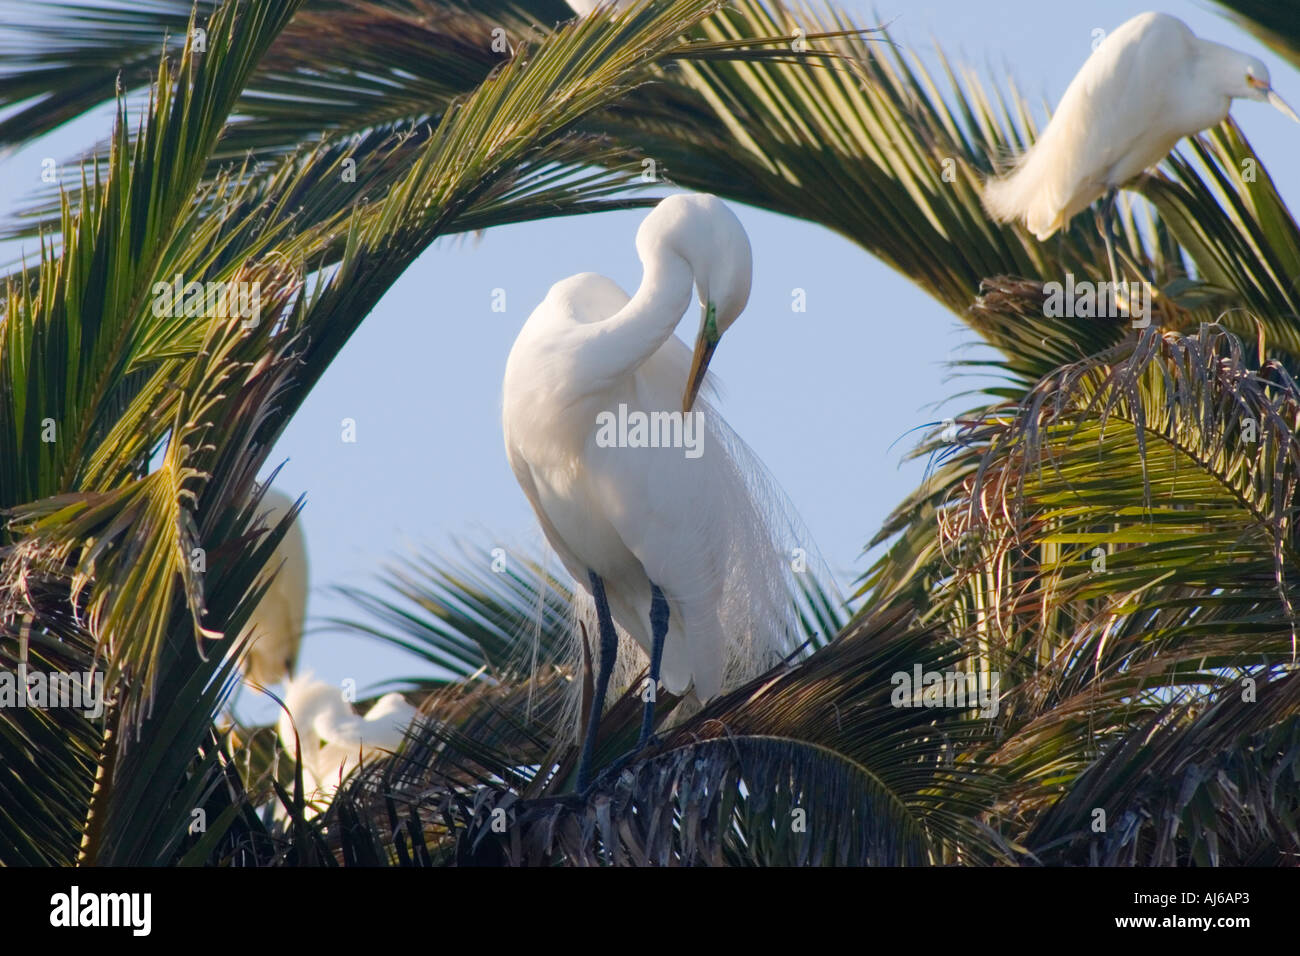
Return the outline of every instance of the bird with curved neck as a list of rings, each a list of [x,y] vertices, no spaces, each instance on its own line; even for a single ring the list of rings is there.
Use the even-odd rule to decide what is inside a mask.
[[[398,750],[418,712],[398,693],[385,694],[373,704],[364,716],[357,714],[339,686],[316,679],[308,673],[287,679],[284,686],[283,709],[277,722],[277,732],[283,749],[302,764],[304,784],[307,800],[329,799],[342,781],[357,766]]]
[[[1149,12],[1131,18],[1106,37],[1072,80],[1045,130],[1008,175],[988,181],[984,193],[984,207],[999,222],[1021,221],[1042,242],[1099,198],[1106,197],[1099,217],[1113,281],[1118,279],[1109,220],[1117,190],[1162,160],[1183,137],[1194,135],[1227,119],[1234,98],[1268,102],[1295,121],[1300,119],[1272,88],[1268,67],[1256,57],[1198,37],[1178,17]]]
[[[503,385],[503,428],[508,459],[550,542],[568,571],[594,598],[600,635],[596,682],[578,774],[578,790],[588,785],[597,730],[618,647],[615,622],[644,649],[649,659],[649,685],[702,703],[741,678],[763,672],[790,651],[788,620],[778,607],[753,613],[754,602],[773,590],[773,563],[782,560],[765,531],[765,517],[716,415],[701,392],[716,345],[748,303],[753,263],[748,239],[737,217],[714,196],[687,194],[663,199],[639,227],[635,243],[644,271],[641,285],[630,299],[612,280],[588,272],[557,282],[523,326],[509,354]],[[599,424],[617,414],[659,424],[666,440],[699,425],[703,444],[694,455],[674,441],[613,442]],[[701,307],[693,351],[672,334],[689,305],[695,290]],[[647,695],[638,750],[650,739],[654,717],[654,693]]]

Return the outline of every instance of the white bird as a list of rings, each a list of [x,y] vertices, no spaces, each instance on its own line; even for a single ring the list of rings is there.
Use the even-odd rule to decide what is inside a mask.
[[[777,663],[795,647],[786,565],[744,448],[704,398],[697,401],[714,348],[748,302],[752,267],[750,244],[738,219],[721,201],[710,195],[676,195],[663,200],[643,221],[635,241],[645,275],[632,299],[610,279],[588,272],[557,282],[527,320],[509,354],[503,385],[503,432],[510,465],[564,566],[595,599],[600,638],[597,680],[578,775],[578,790],[587,785],[597,728],[617,650],[615,622],[648,653],[652,686],[703,701]],[[611,422],[626,421],[682,430],[678,447],[638,447],[633,425],[613,444]],[[698,290],[701,318],[693,354],[672,332],[691,302],[693,287]],[[651,737],[654,703],[652,693],[646,703],[638,749]],[[683,446],[689,427],[699,428],[703,446],[695,458]]]
[[[1183,137],[1193,135],[1225,120],[1235,97],[1266,101],[1300,123],[1295,113],[1272,88],[1268,68],[1253,56],[1198,37],[1177,17],[1148,11],[1131,18],[1104,39],[1072,80],[1045,130],[1008,175],[988,181],[984,194],[985,209],[1001,222],[1022,221],[1041,242],[1066,225],[1072,217],[1104,195],[1103,222],[1107,222],[1116,190],[1161,161]],[[1103,228],[1112,275],[1116,274],[1109,228]]]
[[[286,681],[283,710],[276,726],[282,746],[291,756],[298,756],[294,727],[302,744],[301,756],[306,797],[328,797],[354,768],[388,752],[397,751],[417,711],[398,693],[389,693],[380,698],[364,716],[358,715],[344,697],[341,688],[315,679],[309,673]]]
[[[308,568],[306,547],[299,517],[290,525],[267,564],[268,570],[277,573],[241,633],[241,639],[252,631],[256,635],[243,661],[244,678],[266,687],[291,675],[295,668],[304,626],[308,588]],[[269,510],[262,524],[269,528],[275,527],[293,508],[295,499],[273,487],[267,489],[260,504]]]

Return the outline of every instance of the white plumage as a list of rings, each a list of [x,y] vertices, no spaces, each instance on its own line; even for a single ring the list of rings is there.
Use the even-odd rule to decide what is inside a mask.
[[[503,428],[508,459],[553,548],[580,586],[593,594],[592,572],[603,581],[613,620],[650,655],[652,584],[662,591],[669,608],[660,679],[672,694],[693,693],[699,702],[777,662],[795,646],[786,558],[776,547],[761,484],[744,448],[706,400],[696,402],[715,344],[747,304],[751,279],[751,252],[743,228],[728,207],[710,195],[679,195],[663,200],[644,221],[635,239],[645,278],[631,299],[612,280],[587,272],[558,282],[524,324],[507,361],[503,390]],[[703,437],[699,457],[688,456],[684,447],[601,447],[600,416],[685,414],[694,413]],[[703,311],[694,354],[672,332],[691,301],[695,285]]]
[[[292,674],[296,663],[304,626],[308,587],[308,568],[306,546],[299,516],[287,530],[267,565],[269,570],[278,571],[240,636],[253,632],[256,636],[244,660],[243,666],[245,678],[267,687]],[[261,506],[269,512],[263,524],[273,528],[293,507],[295,499],[273,487],[266,490]]]
[[[1257,58],[1196,36],[1180,19],[1162,13],[1144,13],[1130,19],[1103,40],[1071,82],[1045,130],[1009,175],[989,181],[984,192],[984,207],[998,221],[1023,221],[1039,240],[1046,240],[1086,206],[1160,162],[1182,138],[1213,126],[1227,118],[1234,97],[1270,102],[1295,120],[1296,116],[1271,88],[1268,68]]]
[[[364,716],[358,715],[344,698],[341,688],[315,679],[309,673],[286,681],[284,701],[285,709],[279,718],[277,730],[283,748],[292,756],[296,756],[294,725],[301,740],[304,786],[308,797],[328,797],[354,768],[374,758],[397,750],[417,712],[399,693],[389,693],[380,698]]]

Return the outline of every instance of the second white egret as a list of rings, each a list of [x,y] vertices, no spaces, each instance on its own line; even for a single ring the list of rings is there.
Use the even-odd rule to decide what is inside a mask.
[[[1256,57],[1198,37],[1178,17],[1149,12],[1132,17],[1102,41],[1070,83],[1046,129],[1008,175],[988,181],[984,194],[985,209],[1000,222],[1021,221],[1043,242],[1101,196],[1106,197],[1101,220],[1113,280],[1116,274],[1109,218],[1116,190],[1161,161],[1181,139],[1218,124],[1228,116],[1233,99],[1242,98],[1268,102],[1299,123],[1295,113],[1272,88],[1268,67]]]
[[[300,755],[307,799],[329,798],[348,774],[359,765],[398,749],[418,712],[399,693],[389,693],[378,699],[364,716],[357,714],[344,696],[341,688],[315,679],[308,673],[286,681],[284,703],[277,729],[282,746],[291,756]]]
[[[597,730],[618,648],[616,621],[649,655],[649,687],[693,695],[699,703],[777,663],[796,646],[785,557],[777,548],[763,497],[752,479],[746,450],[700,393],[715,346],[749,301],[752,266],[750,243],[735,213],[711,195],[675,195],[661,201],[637,230],[636,245],[645,275],[631,299],[609,278],[586,272],[558,282],[525,323],[508,357],[503,388],[503,429],[509,461],[551,544],[572,576],[595,600],[599,629],[598,671],[577,778],[580,791],[588,784]],[[672,334],[693,296],[698,289],[700,322],[693,352]],[[654,693],[647,695],[638,749],[650,739],[653,723]]]

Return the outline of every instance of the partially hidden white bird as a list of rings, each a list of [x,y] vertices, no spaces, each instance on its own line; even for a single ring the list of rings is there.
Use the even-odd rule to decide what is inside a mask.
[[[700,393],[715,346],[747,305],[753,269],[749,241],[737,217],[711,195],[689,194],[667,197],[645,218],[636,235],[636,247],[644,270],[641,285],[631,299],[614,281],[594,273],[577,274],[554,285],[523,326],[508,357],[503,384],[503,431],[510,464],[560,561],[595,601],[599,633],[597,676],[578,773],[578,791],[588,786],[597,729],[617,651],[616,623],[647,652],[651,686],[704,701],[777,663],[795,649],[786,558],[774,543],[774,526],[746,450]],[[696,427],[703,438],[699,454],[633,432],[637,421],[644,425]],[[702,309],[693,351],[672,333],[691,302],[695,289]],[[650,740],[654,716],[654,694],[648,694],[637,750]],[[635,424],[616,442],[609,427],[615,419]]]
[[[1109,220],[1116,190],[1162,160],[1182,138],[1219,124],[1228,116],[1233,99],[1242,98],[1268,102],[1299,123],[1300,119],[1272,88],[1268,68],[1256,57],[1196,36],[1180,19],[1166,14],[1149,12],[1132,17],[1104,39],[1072,80],[1043,133],[1006,176],[989,180],[983,194],[985,209],[1000,222],[1022,221],[1043,242],[1097,199],[1106,196],[1101,219],[1113,279],[1116,275]]]
[[[277,573],[241,633],[241,639],[252,632],[254,637],[243,662],[244,677],[266,687],[293,675],[303,634],[308,590],[308,567],[306,545],[299,516],[289,527],[270,558],[266,568]],[[260,505],[268,510],[263,526],[274,527],[293,509],[296,500],[275,487],[267,488]]]
[[[386,694],[373,704],[364,716],[356,713],[345,698],[341,687],[317,680],[310,674],[304,674],[286,681],[284,703],[277,729],[282,746],[292,757],[300,754],[295,740],[301,740],[301,758],[306,796],[328,798],[348,774],[359,765],[398,749],[417,711],[398,693]]]

